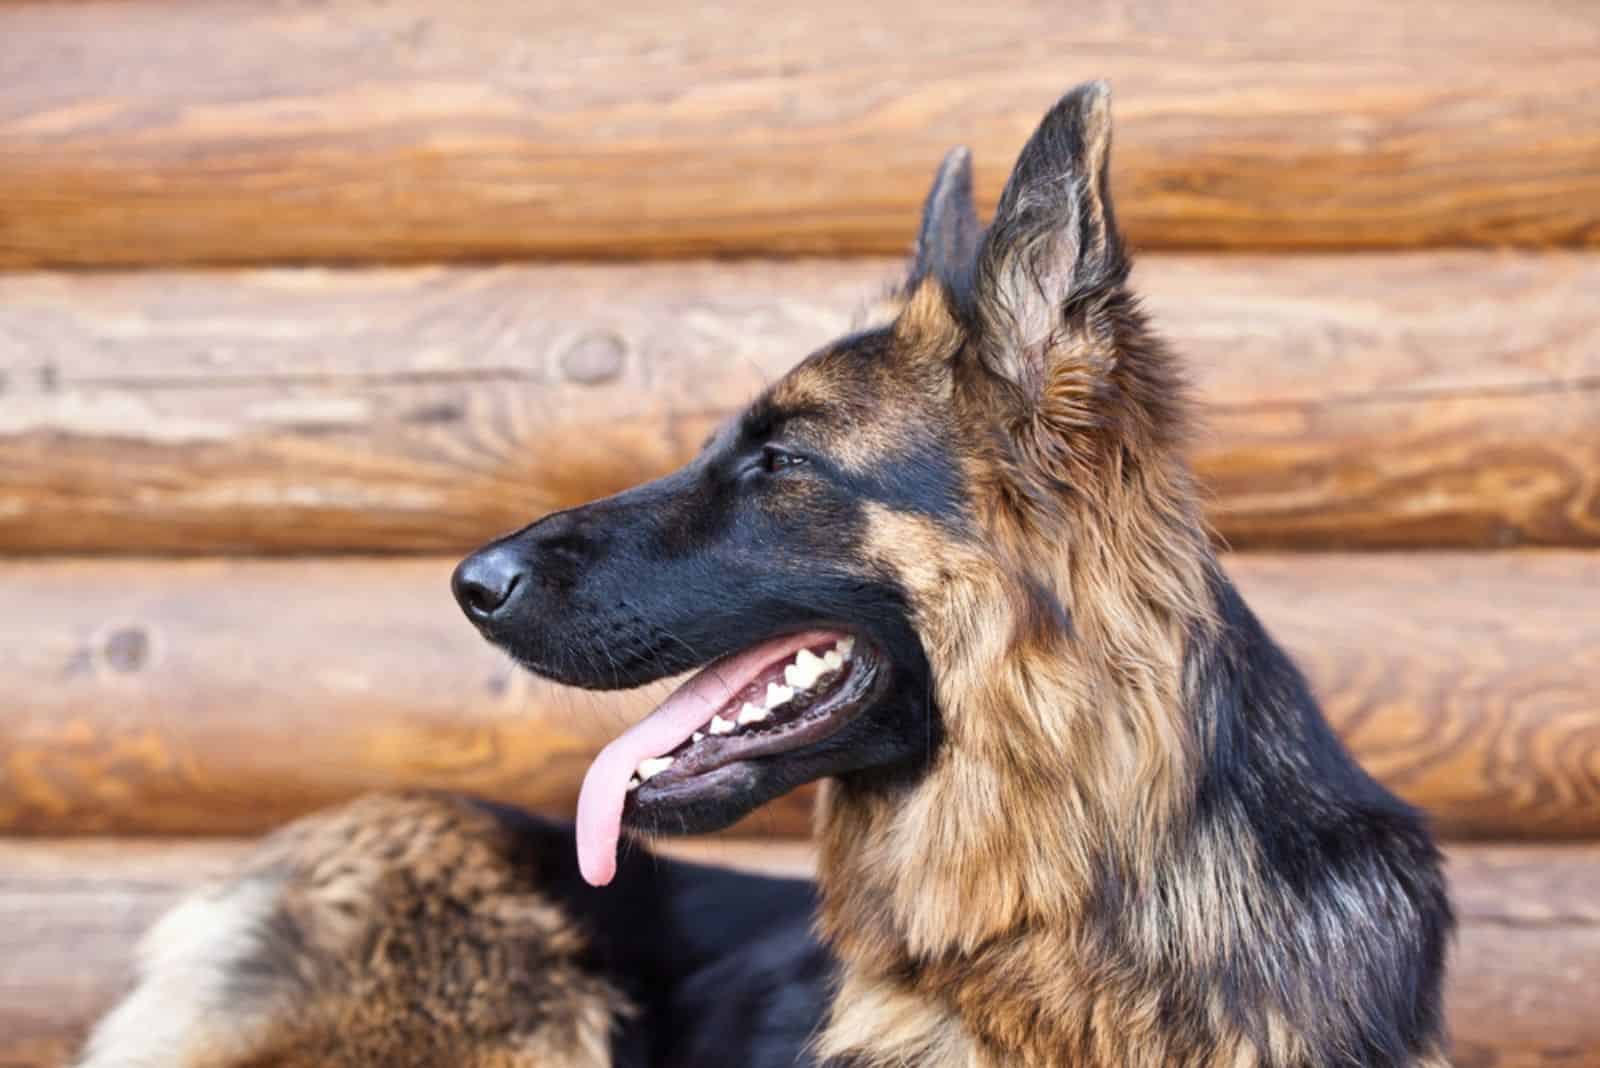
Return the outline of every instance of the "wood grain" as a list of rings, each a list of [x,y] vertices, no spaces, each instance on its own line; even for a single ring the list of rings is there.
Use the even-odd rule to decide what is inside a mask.
[[[391,561],[331,560],[270,564],[240,562],[0,564],[0,688],[11,708],[0,728],[0,829],[25,832],[250,833],[368,790],[403,784],[471,791],[570,816],[583,774],[597,749],[669,691],[666,683],[616,698],[556,687],[517,669],[464,623],[448,592],[451,559]],[[749,818],[752,831],[805,831],[809,800],[797,797]]]
[[[362,791],[408,784],[468,790],[567,815],[591,754],[665,693],[665,686],[607,697],[555,688],[514,669],[461,621],[446,589],[451,559],[348,559],[291,561],[0,561],[0,690],[8,704],[0,723],[0,832],[31,833],[251,833]],[[1301,661],[1332,720],[1365,765],[1456,836],[1572,837],[1600,834],[1600,554],[1234,555],[1229,568],[1262,618]],[[749,818],[746,833],[804,834],[810,797],[804,790]]]
[[[276,5],[240,0],[20,0],[0,9],[0,266],[430,260],[450,258],[900,251],[909,244],[919,202],[937,160],[956,141],[976,148],[980,194],[991,203],[1023,140],[1056,96],[1080,79],[1108,77],[1118,92],[1117,190],[1127,230],[1141,247],[1387,248],[1450,244],[1597,245],[1600,229],[1600,22],[1587,0],[1418,0],[1414,3],[1243,0],[1219,10],[1165,0],[1096,0],[1064,14],[1051,4],[821,3],[785,8],[749,4],[692,11],[634,0],[586,6],[470,0],[443,8],[423,0]]]
[[[548,510],[605,494],[673,468],[696,449],[709,429],[808,351],[851,327],[895,272],[886,261],[639,265],[0,276],[0,551],[31,553],[461,551]],[[1590,310],[1600,286],[1600,255],[1455,253],[1345,256],[1150,256],[1135,274],[1157,321],[1188,357],[1206,408],[1195,455],[1221,536],[1238,548],[1600,545],[1600,320]]]
[[[187,889],[230,868],[248,846],[239,841],[0,841],[0,1067],[56,1068],[89,1024],[129,983],[131,950],[139,934]],[[1600,881],[1600,846],[1557,847],[1464,846],[1449,850],[1452,884],[1462,921],[1446,1000],[1458,1068],[1600,1068],[1600,1021],[1592,1011],[1592,992],[1600,983],[1600,921],[1592,902],[1573,901],[1572,888]],[[809,846],[724,842],[674,844],[674,853],[793,875],[811,869]]]
[[[1476,837],[1600,834],[1600,685],[1600,558],[1600,554],[1526,552],[1505,554],[1235,555],[1228,568],[1254,610],[1301,664],[1335,728],[1365,767],[1388,786],[1428,810],[1438,831]]]

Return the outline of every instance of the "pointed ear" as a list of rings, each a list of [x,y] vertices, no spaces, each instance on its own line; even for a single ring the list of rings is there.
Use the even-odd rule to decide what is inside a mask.
[[[905,287],[906,292],[912,292],[924,279],[935,278],[955,290],[972,269],[976,255],[980,231],[972,193],[971,152],[964,146],[957,146],[948,152],[941,163],[924,205],[921,226],[913,252],[911,269]]]
[[[1037,398],[1072,346],[1062,334],[1068,310],[1083,299],[1122,283],[1128,268],[1113,213],[1107,178],[1111,137],[1110,94],[1104,82],[1090,82],[1071,91],[1053,107],[1024,148],[1007,184],[977,261],[976,294],[986,359],[991,368],[1017,385],[1028,396]]]

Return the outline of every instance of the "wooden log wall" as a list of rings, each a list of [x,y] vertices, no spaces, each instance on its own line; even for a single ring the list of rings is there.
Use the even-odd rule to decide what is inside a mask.
[[[718,6],[402,0],[264,4],[243,0],[8,0],[0,5],[0,1068],[54,1067],[126,980],[132,940],[176,895],[236,859],[250,834],[366,790],[415,785],[462,789],[566,814],[590,754],[660,694],[577,695],[516,672],[459,620],[445,586],[455,556],[501,530],[671,469],[722,419],[805,352],[855,324],[899,269],[933,165],[953,142],[972,145],[985,210],[1036,118],[1067,85],[1094,76],[1112,81],[1117,130],[1113,183],[1149,310],[1190,363],[1205,422],[1193,452],[1230,570],[1269,627],[1298,657],[1348,746],[1445,833],[1462,926],[1450,996],[1457,1068],[1600,1068],[1592,993],[1600,981],[1600,215],[1600,12],[1590,0],[1345,0],[976,5],[956,2]],[[808,871],[804,790],[720,837],[676,847],[769,870]]]
[[[0,551],[35,553],[462,551],[541,512],[612,492],[683,463],[713,426],[808,351],[844,331],[894,276],[894,262],[811,261],[344,271],[0,275],[0,352],[9,368],[0,402]],[[1401,255],[1148,257],[1135,272],[1155,319],[1190,358],[1207,424],[1195,454],[1220,535],[1236,549],[1600,545],[1600,272],[1600,255],[1449,252]]]
[[[0,677],[10,707],[0,722],[0,827],[26,834],[250,833],[365,790],[404,785],[470,790],[567,815],[591,755],[667,692],[664,684],[631,694],[604,696],[548,685],[517,670],[458,619],[447,589],[453,558],[343,559],[311,561],[16,561],[0,564],[0,651]],[[1443,830],[1464,837],[1600,837],[1600,717],[1600,612],[1593,611],[1600,553],[1238,554],[1227,561],[1247,600],[1299,659],[1346,741],[1375,774],[1430,812]],[[750,819],[751,833],[806,833],[806,806],[798,796]]]
[[[279,5],[243,0],[12,0],[0,18],[0,84],[7,86],[0,131],[0,266],[476,259],[530,256],[628,257],[717,253],[902,253],[934,161],[955,141],[972,145],[989,204],[1035,121],[1071,82],[1105,76],[1117,89],[1119,215],[1140,247],[1385,248],[1470,244],[1600,245],[1600,31],[1587,0],[1430,2],[1237,0],[1221,9],[1173,0],[1100,0],[1071,8],[938,2],[750,4],[698,9],[633,0],[590,6],[481,0],[441,8],[428,0]]]

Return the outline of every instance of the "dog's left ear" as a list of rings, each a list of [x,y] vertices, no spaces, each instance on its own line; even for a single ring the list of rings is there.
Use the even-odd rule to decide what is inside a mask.
[[[1109,193],[1108,172],[1111,137],[1110,92],[1104,82],[1090,82],[1067,93],[1046,116],[1018,158],[977,259],[975,286],[982,358],[990,370],[1016,387],[1029,408],[1055,401],[1092,405],[1096,374],[1094,346],[1072,314],[1125,280],[1128,268]],[[1073,422],[1091,412],[1059,412]]]
[[[941,163],[925,202],[921,225],[914,249],[905,291],[912,292],[926,279],[936,279],[952,290],[959,290],[971,271],[976,256],[980,230],[973,199],[971,153],[965,146],[958,146],[948,152]]]

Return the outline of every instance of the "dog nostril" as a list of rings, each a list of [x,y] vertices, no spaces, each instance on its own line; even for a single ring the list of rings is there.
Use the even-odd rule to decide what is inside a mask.
[[[470,584],[463,590],[463,600],[469,610],[482,615],[490,615],[504,604],[515,585],[515,580],[503,594],[482,585]]]
[[[459,565],[452,577],[452,590],[463,611],[476,622],[488,621],[506,606],[521,583],[520,563],[511,552],[502,547],[494,547],[469,558]]]

